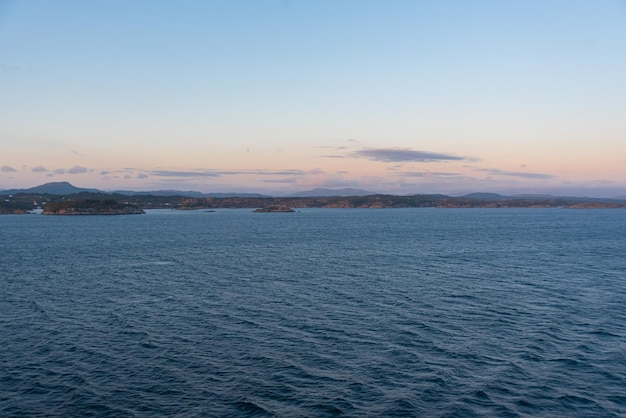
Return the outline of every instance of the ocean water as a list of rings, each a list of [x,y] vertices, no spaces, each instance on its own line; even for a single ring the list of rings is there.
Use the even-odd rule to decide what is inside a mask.
[[[266,416],[292,417],[343,416],[482,416],[609,417],[626,416],[626,210],[510,209],[395,209],[391,210],[312,209],[291,213],[253,213],[249,210],[187,211],[150,211],[146,215],[74,217],[8,215],[0,217],[0,417],[54,416],[179,417]]]

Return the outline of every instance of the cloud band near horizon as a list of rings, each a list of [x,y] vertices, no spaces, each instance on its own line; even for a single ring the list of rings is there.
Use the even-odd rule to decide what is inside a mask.
[[[502,176],[517,177],[533,179],[541,179],[546,180],[553,179],[557,178],[557,176],[541,173],[523,172],[519,172],[509,171],[497,169],[490,169],[487,168],[483,169],[474,169],[474,171],[483,172],[487,173],[491,175]]]
[[[469,160],[469,158],[447,154],[430,152],[417,150],[392,148],[377,148],[375,149],[365,149],[352,152],[350,156],[358,158],[366,158],[373,161],[390,162],[426,162],[449,161],[456,161]]]
[[[309,174],[309,171],[295,169],[277,170],[204,170],[201,169],[197,170],[155,170],[147,171],[148,174],[159,177],[218,177],[226,175],[258,175],[269,176],[292,175],[299,176]]]

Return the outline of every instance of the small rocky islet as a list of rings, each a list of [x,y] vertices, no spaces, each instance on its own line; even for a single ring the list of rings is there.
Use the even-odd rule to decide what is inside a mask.
[[[253,211],[253,212],[258,213],[289,213],[294,212],[296,211],[286,206],[264,206],[266,207],[259,208]]]

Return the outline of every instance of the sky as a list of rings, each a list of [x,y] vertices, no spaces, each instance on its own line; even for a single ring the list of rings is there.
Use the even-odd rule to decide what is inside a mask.
[[[21,1],[0,0],[0,189],[25,188],[49,182],[68,181],[77,186],[108,190],[192,190],[204,192],[256,192],[279,195],[317,188],[355,188],[393,194],[493,192],[507,194],[536,193],[604,197],[626,195],[626,1],[622,0],[196,0],[165,1],[155,0],[43,0]]]

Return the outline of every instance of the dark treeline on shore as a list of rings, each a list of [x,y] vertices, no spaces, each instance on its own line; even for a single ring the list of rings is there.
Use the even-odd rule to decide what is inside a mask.
[[[103,193],[82,192],[66,195],[21,193],[10,195],[0,195],[0,213],[27,213],[35,209],[43,209],[46,205],[66,201],[64,207],[70,207],[71,203],[85,200],[114,201],[124,205],[132,205],[142,209],[177,209],[184,210],[230,208],[260,208],[272,206],[295,208],[560,208],[626,208],[626,201],[613,199],[562,197],[510,197],[480,198],[467,196],[457,197],[442,195],[423,195],[401,196],[377,194],[367,196],[331,197],[217,197],[193,198],[182,196],[127,195]]]

